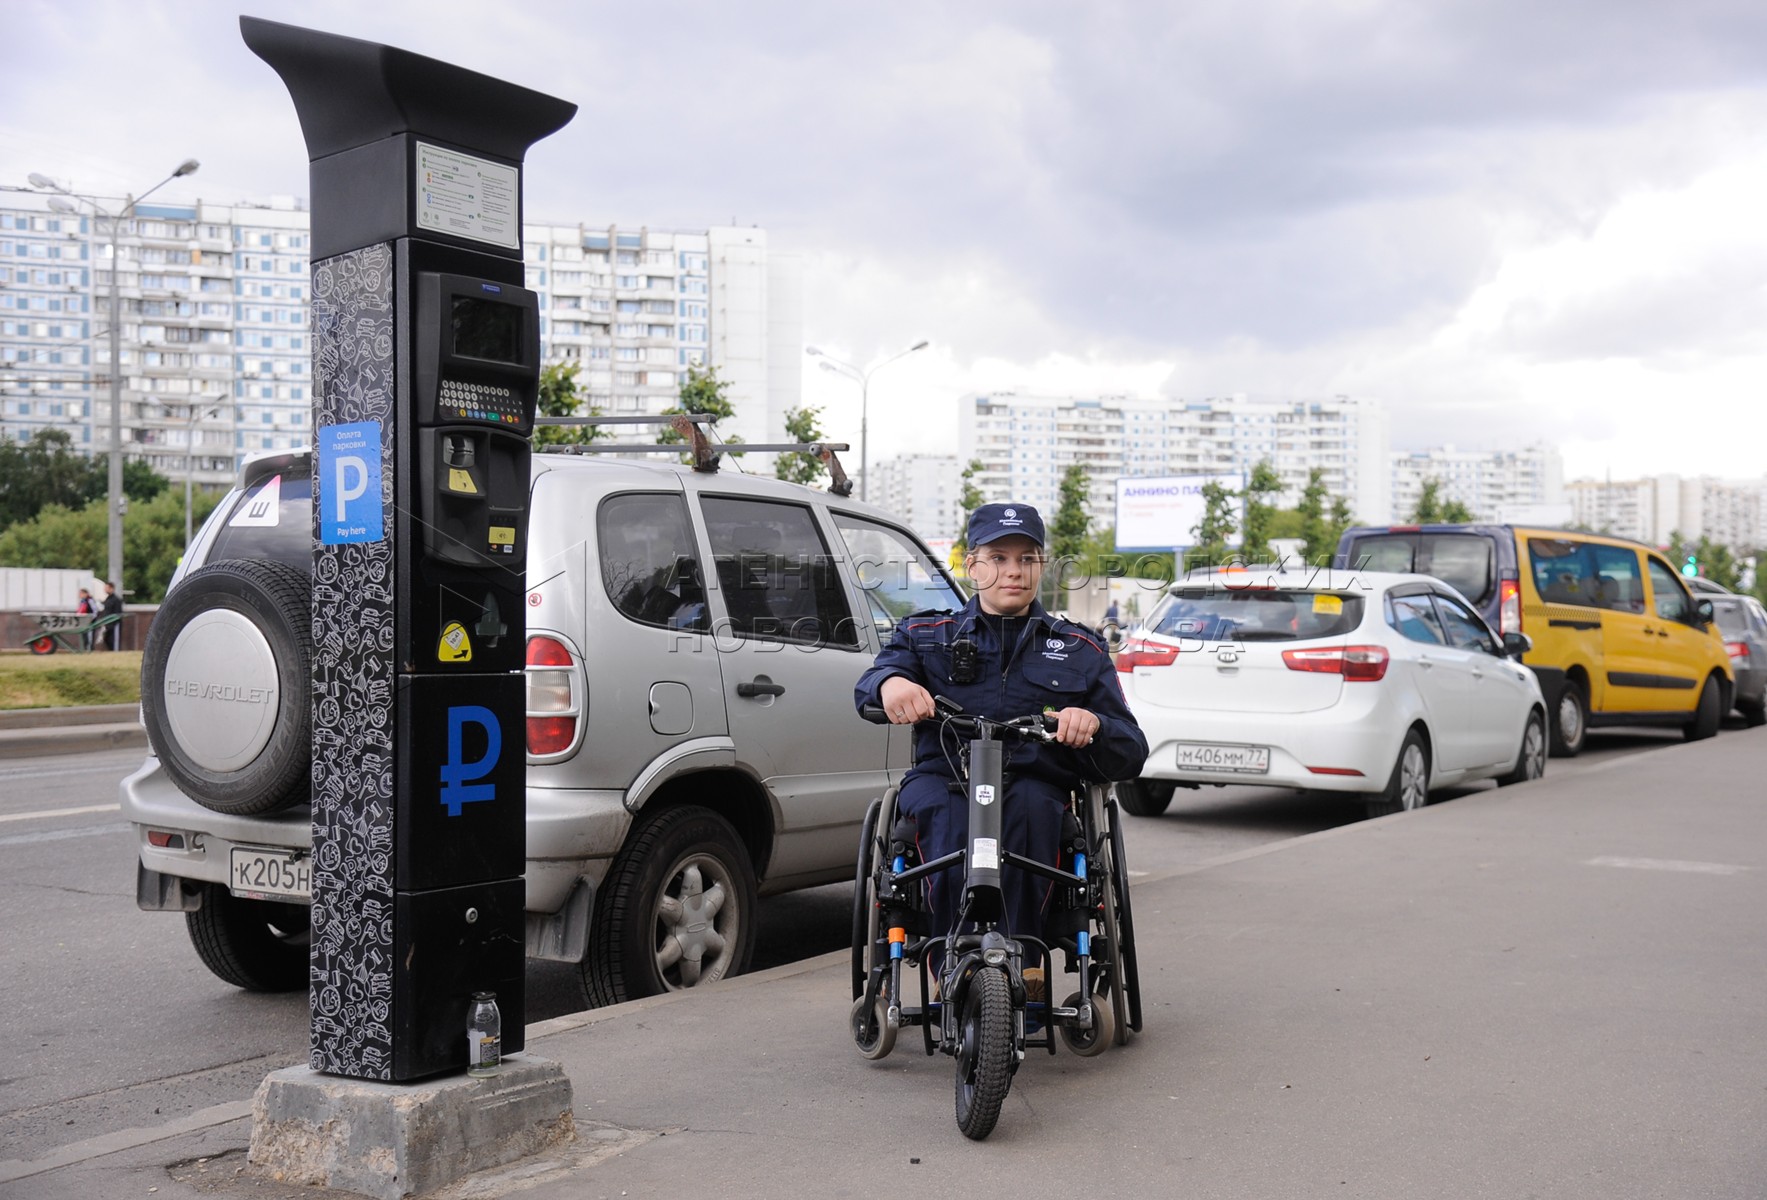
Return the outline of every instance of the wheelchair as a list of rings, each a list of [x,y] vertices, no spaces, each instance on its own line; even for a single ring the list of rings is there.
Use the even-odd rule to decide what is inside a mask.
[[[901,1028],[920,1026],[924,1053],[944,1052],[956,1058],[956,1120],[964,1135],[978,1141],[992,1133],[1013,1077],[1029,1049],[1055,1054],[1058,1039],[1075,1055],[1093,1057],[1142,1029],[1142,1010],[1121,818],[1113,790],[1093,783],[1071,798],[1063,818],[1059,865],[1036,862],[1000,848],[1004,738],[1052,741],[1052,717],[1024,717],[1002,722],[965,715],[940,696],[936,720],[970,739],[959,752],[969,800],[968,846],[931,863],[917,861],[913,823],[897,814],[895,788],[869,806],[860,834],[852,924],[852,1037],[861,1056],[879,1061],[892,1052]],[[998,870],[1007,863],[1053,883],[1043,931],[1047,938],[1005,928]],[[966,874],[962,905],[951,930],[931,930],[922,883],[937,872],[962,868]],[[1023,973],[1028,966],[1042,968],[1046,991],[1041,1001],[1028,999]],[[1056,1005],[1055,951],[1060,951],[1072,992]],[[919,976],[918,1005],[906,1003],[904,972]],[[930,963],[935,948],[944,952],[936,981]],[[882,709],[867,709],[866,719],[884,721]]]

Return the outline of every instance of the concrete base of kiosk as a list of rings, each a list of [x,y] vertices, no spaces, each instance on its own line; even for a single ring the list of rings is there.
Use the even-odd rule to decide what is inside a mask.
[[[322,1186],[389,1200],[432,1192],[465,1176],[534,1154],[574,1138],[571,1084],[559,1064],[525,1054],[506,1058],[498,1074],[482,1078],[456,1076],[410,1084],[375,1083],[320,1074],[303,1066],[269,1074],[255,1094],[249,1162],[284,1182]]]

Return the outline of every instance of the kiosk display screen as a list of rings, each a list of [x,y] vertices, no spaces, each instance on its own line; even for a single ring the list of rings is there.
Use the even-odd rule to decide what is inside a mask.
[[[453,351],[457,356],[510,364],[521,364],[521,309],[517,306],[465,296],[455,296],[452,302]]]

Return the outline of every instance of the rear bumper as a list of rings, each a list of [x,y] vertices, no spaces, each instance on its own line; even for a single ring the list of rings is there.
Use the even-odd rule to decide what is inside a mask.
[[[145,872],[200,883],[227,884],[232,850],[240,846],[311,850],[312,834],[310,815],[304,806],[265,816],[239,817],[210,811],[182,793],[160,767],[157,758],[149,757],[139,769],[120,783],[122,815],[136,825],[138,862]],[[598,889],[612,857],[624,840],[631,821],[620,792],[531,788],[527,788],[525,907],[530,913],[551,914],[561,909],[581,878]],[[147,842],[149,829],[183,833],[183,848],[156,847]],[[171,895],[161,885],[156,894]]]
[[[1190,783],[1233,784],[1358,793],[1377,792],[1385,787],[1410,720],[1404,714],[1385,710],[1379,697],[1360,697],[1347,690],[1345,700],[1327,709],[1298,714],[1231,713],[1138,706],[1134,712],[1150,744],[1150,755],[1141,776]],[[1186,769],[1177,766],[1179,742],[1269,746],[1269,771],[1262,773]],[[1360,774],[1319,773],[1311,768],[1327,768]]]

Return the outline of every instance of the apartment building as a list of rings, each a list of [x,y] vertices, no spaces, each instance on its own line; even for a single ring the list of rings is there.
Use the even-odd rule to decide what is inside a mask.
[[[1695,540],[1703,536],[1744,553],[1767,547],[1767,480],[1727,481],[1709,477],[1684,478],[1673,473],[1638,479],[1619,481],[1577,480],[1565,486],[1576,525],[1661,546],[1667,544],[1672,533],[1679,532],[1684,539]]]
[[[23,442],[43,428],[66,430],[77,447],[90,451],[92,390],[90,274],[92,266],[86,219],[47,212],[39,202],[34,208],[0,207],[0,437]]]
[[[962,532],[961,476],[962,465],[956,455],[904,454],[870,465],[871,476],[866,493],[867,500],[896,514],[926,540],[952,539]]]
[[[523,227],[528,286],[540,294],[543,353],[547,359],[580,362],[579,385],[593,407],[612,415],[657,414],[676,403],[680,384],[691,367],[715,366],[737,413],[716,432],[754,442],[783,440],[785,411],[798,403],[801,386],[802,271],[795,256],[770,254],[764,229],[718,228],[696,232],[530,224]],[[621,440],[654,441],[655,430],[620,431]]]
[[[218,487],[231,481],[244,454],[305,444],[311,386],[307,327],[308,215],[290,198],[266,206],[142,205],[113,232],[110,221],[17,208],[0,210],[0,436],[25,442],[46,426],[66,429],[79,449],[108,454],[111,423],[110,307],[115,279],[119,334],[120,422],[124,452],[172,478]]]
[[[977,484],[989,500],[1017,499],[1054,511],[1062,476],[1073,462],[1085,465],[1089,479],[1089,511],[1096,525],[1114,521],[1115,480],[1120,476],[1220,473],[1236,485],[1260,461],[1269,461],[1284,484],[1279,504],[1295,504],[1311,470],[1319,467],[1332,494],[1347,497],[1358,519],[1386,520],[1390,510],[1387,413],[1378,401],[1365,398],[1278,399],[1237,394],[1200,400],[1067,396],[998,392],[965,396],[959,402],[959,461],[982,460]]]
[[[1440,498],[1456,500],[1468,508],[1476,520],[1503,521],[1565,503],[1562,458],[1556,448],[1540,444],[1517,451],[1488,452],[1460,450],[1451,445],[1413,451],[1391,452],[1391,505],[1394,519],[1405,520],[1414,512],[1426,481],[1440,481]]]
[[[309,444],[311,394],[309,215],[293,197],[261,205],[143,204],[116,231],[123,449],[172,479],[219,487],[229,482],[246,455]],[[721,228],[683,232],[601,226],[524,225],[527,282],[540,294],[542,356],[582,362],[579,379],[593,406],[612,414],[657,413],[675,403],[685,370],[696,364],[717,366],[737,413],[717,433],[753,442],[783,440],[784,412],[801,402],[802,280],[798,258],[771,250],[761,228]],[[45,427],[64,428],[83,451],[108,454],[110,422],[109,308],[113,275],[111,222],[50,212],[41,198],[20,196],[0,209],[0,436],[23,442]],[[629,440],[654,440],[647,429],[621,432]]]

